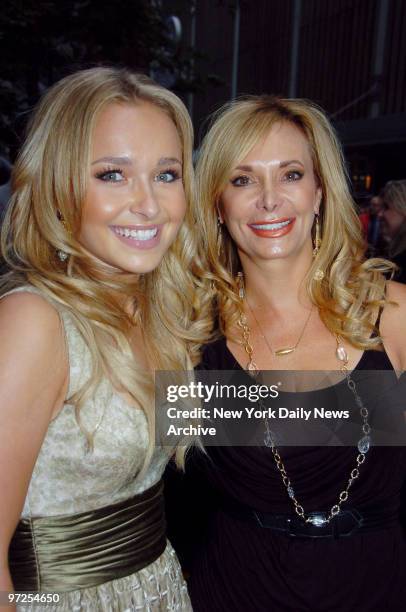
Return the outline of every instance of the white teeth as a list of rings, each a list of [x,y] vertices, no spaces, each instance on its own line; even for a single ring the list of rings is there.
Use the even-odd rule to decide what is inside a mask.
[[[256,224],[251,226],[255,228],[255,229],[274,230],[276,230],[284,227],[291,223],[291,219],[286,221],[277,223],[261,224]]]
[[[156,236],[158,229],[154,228],[149,230],[137,230],[119,227],[114,227],[113,229],[115,233],[121,236],[137,240],[145,241],[150,239]]]

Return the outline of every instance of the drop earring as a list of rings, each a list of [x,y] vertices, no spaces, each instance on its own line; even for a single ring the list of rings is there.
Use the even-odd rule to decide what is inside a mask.
[[[320,226],[319,215],[317,212],[315,216],[316,218],[316,222],[315,233],[313,253],[313,259],[315,259],[319,253],[322,241],[321,240],[321,231]],[[319,267],[315,272],[313,278],[314,280],[319,282],[322,281],[325,275],[323,270]]]
[[[313,258],[315,258],[319,252],[321,245],[321,234],[319,218],[319,214],[317,212],[315,215],[316,220],[315,235],[313,253]]]
[[[237,272],[237,278],[238,296],[241,301],[243,301],[245,297],[245,292],[244,275],[242,271]]]
[[[223,245],[222,242],[222,224],[219,216],[218,215],[217,222],[217,254],[220,259]]]
[[[66,223],[62,214],[60,210],[58,209],[57,208],[56,214],[58,219],[61,223],[65,230],[68,235],[72,234],[71,233],[67,227]],[[69,254],[65,252],[65,251],[61,249],[57,249],[56,254],[60,261],[64,263],[69,258]]]

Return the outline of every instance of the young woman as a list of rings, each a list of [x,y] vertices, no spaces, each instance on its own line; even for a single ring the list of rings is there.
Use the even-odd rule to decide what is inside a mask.
[[[192,191],[192,128],[186,109],[176,96],[143,76],[112,68],[95,68],[66,77],[46,93],[34,114],[13,175],[13,195],[3,229],[2,250],[10,272],[2,279],[0,316],[0,590],[57,593],[46,610],[189,610],[190,603],[177,560],[165,537],[161,476],[169,455],[155,443],[153,429],[153,369],[191,369],[200,339],[195,320],[192,273],[196,265],[187,203]],[[27,598],[20,599],[19,609],[31,609]]]
[[[347,186],[341,149],[324,112],[307,102],[263,96],[236,101],[219,112],[203,144],[197,166],[199,222],[218,311],[219,338],[205,348],[201,367],[216,370],[297,370],[385,370],[406,368],[406,292],[404,286],[386,281],[383,272],[392,266],[382,260],[365,261],[359,223]],[[360,445],[335,447],[278,447],[274,438],[266,437],[266,423],[261,447],[206,447],[206,455],[197,449],[191,455],[187,472],[193,471],[193,488],[212,486],[213,512],[208,534],[197,552],[191,569],[190,590],[193,607],[198,611],[287,611],[400,610],[406,606],[406,539],[399,522],[400,490],[406,474],[406,454],[403,447],[370,447],[366,438]]]

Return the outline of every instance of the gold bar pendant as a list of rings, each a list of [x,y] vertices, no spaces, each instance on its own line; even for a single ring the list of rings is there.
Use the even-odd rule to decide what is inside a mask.
[[[290,353],[294,352],[296,347],[287,347],[275,351],[274,353],[276,357],[278,357],[290,354]]]

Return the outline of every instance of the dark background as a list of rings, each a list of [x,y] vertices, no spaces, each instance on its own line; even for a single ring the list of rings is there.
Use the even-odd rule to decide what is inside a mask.
[[[355,195],[360,202],[378,191],[387,180],[406,178],[406,2],[401,0],[98,0],[67,1],[61,0],[3,0],[0,12],[0,155],[13,162],[28,114],[42,92],[52,83],[73,70],[100,64],[124,65],[149,74],[182,96],[193,118],[198,143],[204,131],[204,118],[223,103],[240,94],[277,93],[285,96],[310,98],[325,108],[336,125],[345,148]]]

